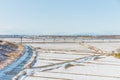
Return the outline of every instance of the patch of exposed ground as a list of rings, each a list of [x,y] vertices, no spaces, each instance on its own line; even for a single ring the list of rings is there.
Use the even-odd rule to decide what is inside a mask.
[[[0,69],[4,68],[6,66],[14,61],[21,56],[24,50],[24,47],[21,45],[20,44],[12,43],[5,41],[1,41],[0,39]]]

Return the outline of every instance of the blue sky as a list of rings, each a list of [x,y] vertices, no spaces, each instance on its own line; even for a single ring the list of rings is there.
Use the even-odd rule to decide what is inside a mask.
[[[0,0],[0,34],[74,34],[87,33],[106,34],[120,34],[120,1],[118,0]]]

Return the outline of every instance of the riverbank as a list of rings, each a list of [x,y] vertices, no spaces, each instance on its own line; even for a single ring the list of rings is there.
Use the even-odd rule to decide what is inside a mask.
[[[6,66],[10,64],[22,55],[24,50],[24,46],[20,45],[20,44],[8,42],[7,41],[4,41],[0,42],[0,70]]]

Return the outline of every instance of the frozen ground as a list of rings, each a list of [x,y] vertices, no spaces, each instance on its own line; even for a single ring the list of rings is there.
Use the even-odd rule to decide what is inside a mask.
[[[120,71],[120,59],[118,59],[112,56],[107,56],[103,54],[97,54],[91,50],[90,51],[87,47],[83,46],[78,43],[39,43],[34,43],[35,41],[32,43],[26,43],[26,45],[29,45],[34,47],[37,48],[37,61],[33,67],[25,70],[25,72],[26,74],[22,76],[19,80],[120,80],[120,75],[119,77]],[[116,51],[116,49],[120,48],[120,40],[114,40],[110,41],[108,40],[95,40],[91,41],[88,43],[86,43],[88,40],[85,43],[85,45],[91,45],[95,47],[100,49],[105,52],[110,53],[113,51]],[[19,42],[19,38],[18,41],[16,38],[17,42]],[[15,41],[13,40],[11,39],[11,41]],[[39,41],[38,39],[37,41]]]
[[[48,43],[50,44],[27,44],[39,48],[39,47],[41,48],[37,50],[38,52],[38,58],[36,63],[33,68],[26,70],[26,74],[27,73],[23,80],[119,80],[120,78],[119,76],[120,72],[120,59],[115,58],[111,56],[97,55],[91,51],[87,49],[87,48],[80,45],[78,44],[80,43],[59,43],[53,44]],[[99,48],[104,51],[109,52],[113,51],[119,48],[119,43],[88,43],[86,44],[92,45],[98,48]],[[90,58],[91,57],[93,58]]]
[[[18,74],[22,69],[23,71],[25,64],[26,66],[26,62],[27,64],[29,60],[33,54],[32,49],[30,47],[26,46],[24,52],[22,56],[17,59],[13,62],[2,69],[0,71],[0,80],[13,80],[11,79],[17,75],[15,74]]]

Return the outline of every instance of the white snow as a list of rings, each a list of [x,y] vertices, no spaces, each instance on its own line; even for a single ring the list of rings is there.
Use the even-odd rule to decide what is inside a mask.
[[[86,48],[87,47],[80,46],[79,43],[45,43],[35,44],[37,43],[30,44],[30,43],[26,45],[30,45],[34,47],[40,48],[42,49],[37,50],[38,52],[38,57],[37,61],[33,67],[33,68],[28,69],[24,70],[26,71],[26,76],[21,80],[120,80],[120,59],[114,58],[116,57],[110,56],[101,55],[97,57],[96,57],[95,53],[94,53]],[[87,45],[91,45],[96,47],[104,51],[105,52],[109,52],[116,51],[116,49],[120,48],[120,43],[112,42],[112,43],[110,42],[115,40],[86,40],[86,42],[88,41],[91,43],[86,43]],[[119,42],[120,40],[116,40]]]

